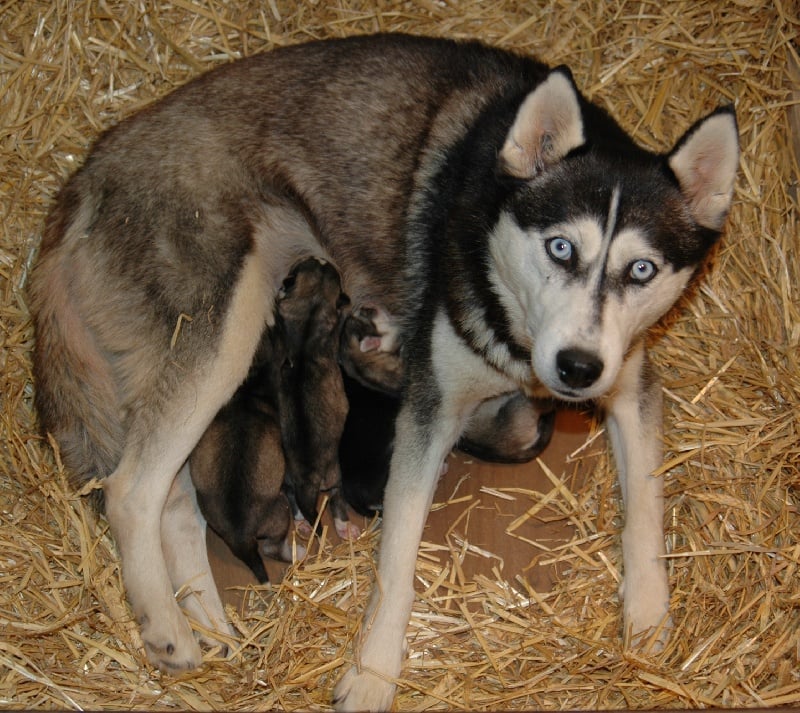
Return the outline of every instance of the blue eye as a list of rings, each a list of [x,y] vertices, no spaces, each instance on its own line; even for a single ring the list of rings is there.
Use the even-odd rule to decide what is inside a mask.
[[[574,261],[574,251],[572,243],[564,238],[560,237],[555,237],[546,241],[545,246],[550,257],[557,263],[565,265],[571,265]]]
[[[653,262],[646,260],[638,260],[633,262],[630,266],[628,274],[630,280],[638,284],[644,284],[650,281],[657,273],[657,269]]]

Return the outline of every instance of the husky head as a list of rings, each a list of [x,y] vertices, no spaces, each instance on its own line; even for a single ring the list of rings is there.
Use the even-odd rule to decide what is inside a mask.
[[[720,109],[693,125],[668,154],[656,155],[637,147],[605,113],[580,98],[568,72],[558,68],[522,102],[500,153],[500,170],[518,183],[501,213],[490,241],[492,284],[509,318],[509,329],[514,341],[531,351],[535,377],[558,398],[573,401],[597,398],[612,389],[627,353],[645,332],[676,302],[720,233],[731,204],[738,159],[737,125],[732,109]]]

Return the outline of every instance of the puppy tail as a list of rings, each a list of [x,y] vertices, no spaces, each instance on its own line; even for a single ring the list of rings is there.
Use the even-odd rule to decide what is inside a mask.
[[[75,301],[70,282],[76,275],[76,266],[71,258],[75,242],[86,238],[93,212],[91,206],[81,201],[77,191],[68,186],[48,218],[38,263],[31,276],[30,299],[36,338],[33,357],[33,367],[36,386],[35,401],[42,430],[52,434],[59,446],[62,460],[77,481],[110,475],[119,460],[123,438],[121,411],[110,363],[98,346]]]

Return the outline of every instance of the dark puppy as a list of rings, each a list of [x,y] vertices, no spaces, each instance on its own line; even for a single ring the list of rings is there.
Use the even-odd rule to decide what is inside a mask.
[[[234,554],[247,564],[261,583],[269,581],[261,556],[291,561],[292,549],[289,536],[293,509],[297,518],[316,519],[316,501],[321,490],[329,491],[337,532],[343,536],[358,536],[357,528],[348,522],[347,510],[339,490],[339,474],[336,451],[348,407],[336,358],[339,336],[339,311],[342,299],[338,274],[332,266],[311,258],[297,265],[287,278],[277,299],[276,326],[264,333],[248,377],[228,404],[221,409],[190,457],[190,468],[200,507],[210,527],[228,544]],[[301,557],[306,550],[299,546],[296,552]]]
[[[359,528],[349,521],[347,506],[341,491],[341,478],[338,456],[338,448],[348,409],[338,358],[342,308],[348,299],[342,294],[339,275],[333,266],[312,258],[304,261],[295,268],[285,286],[287,297],[279,303],[279,313],[285,325],[287,354],[280,373],[279,402],[283,447],[286,460],[285,487],[297,519],[305,518],[312,523],[318,518],[317,501],[321,492],[327,495],[336,530],[340,537],[351,539],[361,534]]]
[[[456,443],[456,449],[485,461],[500,463],[525,463],[538,456],[549,443],[554,430],[555,420],[555,410],[552,400],[531,398],[519,391],[486,400],[479,406],[461,438]]]
[[[288,499],[282,490],[285,466],[276,398],[277,392],[271,379],[274,363],[265,355],[227,405],[221,409],[190,456],[190,470],[201,510],[208,524],[226,543],[234,554],[250,567],[259,582],[264,583],[269,580],[261,556],[291,561],[292,547],[288,536],[292,519]],[[265,339],[259,354],[276,353],[282,345],[273,350],[272,339]],[[303,556],[304,550],[298,546],[298,556]]]
[[[372,516],[382,508],[383,493],[387,481],[395,434],[395,423],[400,407],[400,390],[402,386],[403,366],[389,316],[380,307],[356,309],[349,314],[342,328],[340,355],[345,392],[348,400],[349,409],[339,447],[339,455],[342,477],[342,490],[347,501],[355,511],[364,516]]]
[[[308,307],[304,298],[300,298],[290,289],[283,289],[278,298],[276,325],[262,337],[247,378],[229,402],[218,413],[191,454],[189,461],[192,480],[196,489],[199,506],[208,524],[223,540],[237,557],[247,564],[261,584],[269,581],[262,556],[291,561],[290,527],[292,523],[291,508],[283,488],[285,469],[279,400],[283,364],[290,358],[288,333],[283,314],[298,312]],[[306,549],[297,545],[296,555],[302,558]]]
[[[381,509],[395,438],[395,422],[399,412],[403,373],[403,364],[392,318],[380,307],[371,307],[353,311],[345,321],[342,331],[340,358],[349,409],[339,449],[343,493],[347,501],[359,515],[372,516]],[[552,402],[546,399],[531,399],[518,391],[487,400],[478,407],[456,447],[462,451],[486,461],[504,463],[520,463],[532,460],[547,446],[553,434],[555,414]]]

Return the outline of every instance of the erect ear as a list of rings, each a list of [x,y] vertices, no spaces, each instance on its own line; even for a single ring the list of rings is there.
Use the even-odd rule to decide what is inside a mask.
[[[578,95],[568,69],[560,67],[551,71],[546,79],[529,93],[521,105],[500,153],[500,169],[513,176],[524,179],[532,178],[542,172],[547,166],[557,162],[573,149],[584,143],[583,124]]]
[[[738,128],[733,107],[723,107],[699,121],[687,131],[668,156],[668,164],[677,178],[682,191],[689,201],[691,213],[699,225],[716,230],[721,230],[731,205],[735,177],[738,165],[739,153]]]

